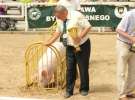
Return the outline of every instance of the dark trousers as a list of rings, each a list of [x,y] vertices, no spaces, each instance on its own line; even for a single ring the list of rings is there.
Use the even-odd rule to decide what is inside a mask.
[[[75,48],[71,46],[67,46],[66,51],[66,56],[67,66],[66,81],[67,83],[66,88],[66,92],[70,92],[68,93],[73,94],[73,91],[75,83],[77,71],[77,66],[76,68],[77,64],[78,64],[80,75],[81,84],[80,85],[80,91],[89,91],[89,75],[88,71],[89,65],[89,61],[91,49],[91,44],[89,38],[85,43],[80,46],[81,49],[82,50],[76,53],[75,52]]]

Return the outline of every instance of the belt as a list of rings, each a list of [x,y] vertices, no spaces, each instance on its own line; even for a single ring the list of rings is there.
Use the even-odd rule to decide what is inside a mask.
[[[131,45],[131,43],[129,43],[118,38],[117,37],[118,40],[128,45]]]

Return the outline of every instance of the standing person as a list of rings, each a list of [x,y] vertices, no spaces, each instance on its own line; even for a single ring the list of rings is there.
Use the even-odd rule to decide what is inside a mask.
[[[59,0],[58,5],[60,5],[64,6],[69,10],[78,10],[78,12],[81,8],[80,4],[80,0]]]
[[[46,45],[50,45],[54,42],[60,37],[60,39],[63,44],[66,48],[66,58],[67,66],[66,89],[66,93],[64,97],[67,98],[71,97],[73,94],[74,87],[76,78],[76,74],[77,70],[76,69],[78,63],[79,67],[80,77],[81,82],[80,91],[81,95],[85,96],[88,95],[89,89],[89,75],[88,71],[90,54],[91,49],[91,45],[90,40],[87,33],[90,31],[91,26],[88,21],[84,16],[84,15],[77,11],[68,11],[64,6],[60,6],[60,5],[55,8],[55,13],[54,13],[58,20],[59,20],[57,28],[52,37],[47,41]],[[76,27],[78,29],[77,36],[74,38],[73,38],[68,34],[70,34],[68,30],[69,29],[72,27]],[[74,47],[77,43],[78,46],[78,43],[81,50],[81,51],[76,52],[76,48]]]
[[[6,12],[6,8],[5,10],[6,7],[2,5],[0,5],[0,15],[4,15]]]
[[[117,57],[118,55],[117,64],[117,76],[119,95],[119,100],[128,100],[128,97],[133,97],[133,94],[131,93],[135,88],[135,51],[131,50],[132,45],[135,44],[135,9],[134,9],[130,11],[126,13],[126,14],[122,19],[121,21],[117,27],[116,32],[118,33],[117,46]],[[125,73],[129,72],[128,73],[128,74]]]
[[[7,6],[5,5],[0,5],[0,15],[2,15],[6,14]],[[0,0],[0,3],[4,3],[4,1],[2,0]]]

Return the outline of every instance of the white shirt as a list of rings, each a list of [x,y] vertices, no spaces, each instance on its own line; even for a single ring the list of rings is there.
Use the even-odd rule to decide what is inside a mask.
[[[80,0],[58,0],[60,1],[56,4],[61,5],[65,7],[69,10],[80,10],[81,8],[80,4]]]
[[[127,12],[123,18],[122,19],[120,23],[118,24],[117,29],[119,29],[123,31],[128,33],[128,35],[133,36],[135,36],[135,9],[132,10]],[[118,33],[118,38],[123,41],[126,42],[130,43],[129,42],[129,40],[121,35],[119,34]]]
[[[91,27],[90,23],[88,21],[84,15],[78,11],[72,11],[68,12],[68,14],[66,26],[67,26],[67,30],[73,27],[76,27],[78,30],[78,34],[77,32],[78,36],[79,36],[84,28],[89,27]],[[62,35],[63,29],[63,21],[57,19],[57,25],[56,32],[60,32]],[[74,42],[71,36],[70,37],[68,30],[67,32],[67,36],[66,36],[68,41],[68,45],[73,46],[75,46]],[[81,40],[82,41],[78,44],[80,45],[87,41],[89,37],[88,37],[87,33]]]

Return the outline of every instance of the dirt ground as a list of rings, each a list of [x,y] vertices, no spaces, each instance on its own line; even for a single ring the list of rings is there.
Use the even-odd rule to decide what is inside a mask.
[[[25,74],[24,55],[25,51],[28,46],[36,41],[43,39],[43,35],[39,34],[0,34],[0,96],[14,96],[21,97],[40,98],[44,98],[48,100],[63,100],[63,92],[61,93],[55,94],[51,94],[44,92],[44,89],[29,89],[31,90],[24,89],[25,83]],[[75,95],[68,100],[117,100],[116,79],[116,62],[115,47],[116,35],[114,34],[109,35],[107,34],[102,35],[94,34],[90,35],[90,36],[92,44],[92,50],[91,61],[89,70],[90,76],[90,92],[88,96],[84,97],[80,95],[78,91],[80,89],[76,88],[75,91]],[[48,37],[46,34],[44,37]]]

